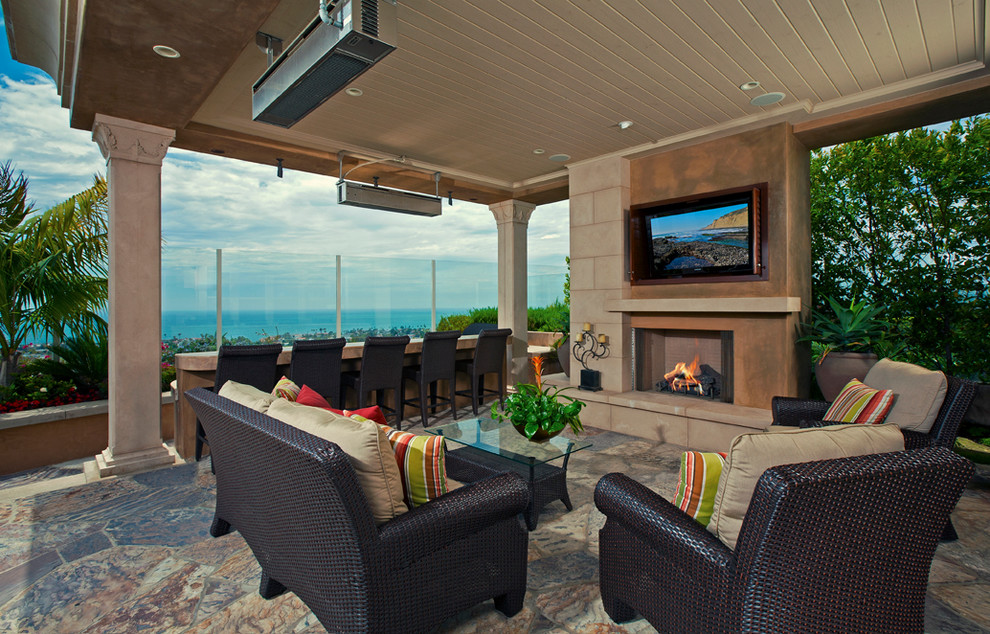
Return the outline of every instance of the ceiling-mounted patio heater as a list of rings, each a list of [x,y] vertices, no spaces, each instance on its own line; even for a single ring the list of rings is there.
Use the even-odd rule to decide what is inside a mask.
[[[326,0],[319,0],[320,13],[271,65],[253,86],[252,103],[254,120],[287,128],[292,126],[395,49],[397,24],[396,7],[393,0],[344,0],[335,4]]]
[[[442,214],[442,200],[439,195],[440,172],[434,172],[433,178],[437,192],[434,196],[379,186],[377,176],[373,177],[374,185],[345,180],[347,176],[355,170],[379,163],[392,161],[405,164],[407,157],[382,158],[360,163],[346,172],[343,171],[345,152],[340,152],[338,156],[340,175],[337,184],[337,200],[338,204],[423,216],[434,217]]]

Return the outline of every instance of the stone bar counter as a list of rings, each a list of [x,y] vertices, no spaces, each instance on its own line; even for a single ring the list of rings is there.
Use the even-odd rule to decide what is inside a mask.
[[[213,387],[217,361],[217,351],[177,354],[175,358],[177,393],[175,432],[175,448],[180,456],[187,459],[194,458],[195,448],[196,416],[184,396],[186,391],[198,387]],[[364,342],[347,343],[343,351],[342,372],[359,370]],[[457,349],[457,360],[467,360],[472,359],[477,340],[477,335],[466,335],[459,338]],[[418,365],[422,347],[422,338],[411,339],[406,348],[405,365]],[[289,376],[292,347],[285,347],[278,358],[279,376]],[[353,390],[348,389],[346,394],[342,394],[346,407],[353,408],[357,406]],[[457,373],[457,389],[469,389],[469,382],[465,373]],[[410,396],[415,395],[417,389],[412,381],[405,381],[405,389]],[[497,381],[493,374],[486,377],[486,386],[494,388]],[[457,407],[470,405],[470,399],[458,396]],[[445,388],[441,386],[438,395],[446,394]],[[408,415],[420,416],[409,408]]]

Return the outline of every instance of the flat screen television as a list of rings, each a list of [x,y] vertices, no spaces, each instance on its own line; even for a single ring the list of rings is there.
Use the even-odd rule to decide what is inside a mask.
[[[669,201],[637,205],[632,208],[630,218],[631,281],[635,284],[763,279],[765,211],[767,185],[755,185]]]

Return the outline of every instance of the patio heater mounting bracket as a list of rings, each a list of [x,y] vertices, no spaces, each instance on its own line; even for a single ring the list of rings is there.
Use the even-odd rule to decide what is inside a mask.
[[[439,216],[442,212],[442,200],[439,195],[440,171],[433,174],[436,188],[436,196],[430,196],[410,191],[388,188],[378,185],[378,176],[374,177],[374,185],[345,180],[347,176],[356,169],[374,164],[390,161],[402,163],[406,162],[406,157],[382,158],[358,164],[345,173],[342,166],[346,152],[342,152],[338,154],[339,170],[339,179],[337,183],[337,203],[345,205],[424,216]]]

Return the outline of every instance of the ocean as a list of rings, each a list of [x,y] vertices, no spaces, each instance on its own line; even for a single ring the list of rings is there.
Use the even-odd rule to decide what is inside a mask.
[[[242,336],[255,341],[266,336],[290,334],[298,335],[324,333],[334,337],[336,326],[336,313],[330,310],[290,311],[257,311],[224,311],[222,326],[225,337],[233,339]],[[422,309],[364,310],[344,310],[341,315],[343,332],[366,329],[412,328],[430,329],[431,324],[431,312],[429,308]],[[198,337],[204,334],[216,334],[215,311],[162,311],[162,339]],[[444,315],[467,313],[469,309],[437,309],[437,321]]]

